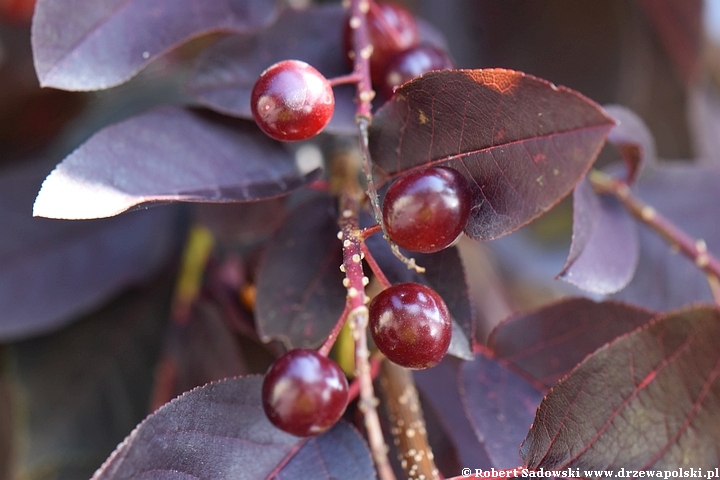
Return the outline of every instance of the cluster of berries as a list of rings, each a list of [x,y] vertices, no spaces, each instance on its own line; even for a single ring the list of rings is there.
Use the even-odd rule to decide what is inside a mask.
[[[262,73],[254,85],[251,95],[251,110],[255,122],[268,136],[281,141],[297,141],[309,139],[321,132],[332,118],[335,102],[331,82],[312,66],[298,60],[284,60],[271,66]],[[453,62],[444,50],[421,42],[418,24],[412,13],[402,7],[392,4],[378,4],[371,1],[367,19],[369,42],[373,49],[369,61],[373,86],[388,100],[396,87],[426,72],[453,68]],[[347,18],[343,43],[350,60],[354,55],[352,47],[352,21]]]
[[[453,244],[463,231],[471,210],[472,196],[468,181],[457,170],[437,165],[408,173],[391,185],[384,198],[382,209],[385,230],[391,241],[408,250],[425,253],[437,252]],[[266,374],[262,391],[263,407],[270,421],[280,429],[297,436],[309,436],[321,433],[336,423],[345,411],[348,401],[348,382],[340,366],[314,350],[297,349],[290,351],[275,361]],[[369,305],[370,332],[377,347],[389,360],[407,368],[420,369],[435,366],[446,354],[450,343],[452,327],[450,312],[439,294],[427,286],[416,283],[404,283],[389,287],[378,294]],[[331,83],[312,66],[298,60],[286,60],[273,65],[260,75],[251,93],[251,110],[256,123],[270,137],[283,141],[305,140],[321,132],[330,120],[334,110],[334,97]],[[374,49],[369,61],[373,85],[386,98],[390,98],[397,86],[430,70],[452,68],[452,62],[445,52],[433,46],[421,44],[417,21],[410,12],[396,5],[372,3],[367,16],[369,40]],[[348,19],[345,30],[345,48],[351,53],[352,22]]]

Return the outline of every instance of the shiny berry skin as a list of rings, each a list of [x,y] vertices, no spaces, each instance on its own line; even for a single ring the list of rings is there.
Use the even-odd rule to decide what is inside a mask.
[[[332,117],[334,109],[334,95],[328,80],[319,72],[307,63],[295,60],[285,60],[271,66],[260,75],[253,88],[251,95],[251,108],[253,117],[258,126],[269,136],[279,141],[297,141],[311,138],[323,130]]]
[[[451,59],[445,51],[429,45],[418,45],[398,53],[390,59],[386,65],[382,81],[378,83],[376,87],[385,98],[389,99],[392,95],[395,88],[414,78],[430,71],[450,69],[455,68]]]
[[[370,66],[372,81],[378,84],[382,81],[384,68],[389,59],[399,52],[418,44],[420,40],[418,25],[413,14],[402,6],[389,3],[378,3],[371,1],[367,17],[369,42],[374,47],[370,60]],[[344,35],[345,52],[350,52],[352,48],[352,30],[350,26],[350,18],[347,20]]]
[[[382,209],[384,225],[389,238],[398,245],[408,250],[425,253],[437,252],[451,245],[463,231],[467,222],[471,207],[472,193],[466,180],[458,171],[445,167],[432,167],[412,172],[399,179],[389,187],[384,199]]]
[[[297,349],[288,352],[273,363],[266,374],[262,386],[262,400],[263,408],[269,420],[278,428],[290,434],[303,437],[317,435],[327,430],[337,422],[344,412],[348,402],[348,382],[340,367],[331,360],[313,350]]]
[[[447,352],[450,343],[452,326],[449,311],[443,299],[432,288],[416,283],[402,283],[385,289],[373,299],[369,306],[369,324],[372,337],[379,350],[391,361],[406,368],[417,369],[429,368],[440,362]]]

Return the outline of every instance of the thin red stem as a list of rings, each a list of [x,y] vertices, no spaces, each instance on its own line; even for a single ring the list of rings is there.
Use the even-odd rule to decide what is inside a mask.
[[[336,341],[342,329],[346,322],[350,312],[350,306],[349,302],[346,302],[345,307],[332,330],[327,338],[317,352],[321,355],[327,357]]]
[[[366,244],[363,242],[361,246],[363,252],[365,256],[365,260],[368,264],[373,273],[383,289],[389,288],[391,284],[369,250]]]
[[[376,224],[375,225],[368,227],[364,228],[360,233],[361,236],[363,240],[365,240],[373,235],[382,231],[382,227],[380,225]]]
[[[353,73],[328,79],[328,81],[331,87],[335,87],[339,85],[350,84],[355,84],[359,83],[362,77],[358,73],[354,72]]]
[[[265,477],[267,480],[271,480],[277,477],[280,472],[287,464],[297,453],[302,447],[310,438],[306,438],[299,441],[292,447],[288,453],[269,474]]]
[[[382,358],[374,357],[370,357],[370,373],[372,380],[376,379],[380,371],[382,363]],[[359,396],[360,390],[360,386],[359,379],[356,378],[349,386],[349,403],[355,399]]]

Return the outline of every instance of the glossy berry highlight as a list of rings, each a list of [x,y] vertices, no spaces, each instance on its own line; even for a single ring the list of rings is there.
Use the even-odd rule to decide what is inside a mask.
[[[295,60],[285,60],[271,66],[260,75],[253,88],[251,95],[251,109],[253,117],[258,126],[269,136],[279,141],[297,141],[309,139],[322,131],[329,122],[333,114],[335,101],[332,87],[323,75],[307,63]]]
[[[391,361],[406,368],[423,369],[431,367],[440,362],[447,352],[451,338],[452,325],[449,311],[445,303],[438,293],[424,285],[416,283],[402,283],[385,289],[373,299],[369,306],[369,324],[372,337],[379,350]]]
[[[348,382],[340,367],[331,360],[313,350],[297,349],[288,352],[273,363],[266,374],[262,386],[262,400],[263,408],[269,420],[278,428],[290,434],[302,437],[317,435],[329,429],[340,419],[346,408],[348,401]]]
[[[408,250],[425,253],[437,252],[451,245],[463,231],[467,222],[471,208],[472,194],[468,183],[458,171],[447,167],[432,167],[409,173],[392,184],[385,195],[382,208],[383,220],[388,237],[399,246]]]
[[[430,45],[418,45],[398,53],[389,60],[385,68],[383,77],[381,82],[376,85],[381,94],[387,99],[391,98],[395,88],[409,81],[414,78],[430,71],[439,70],[452,69],[454,66],[453,62],[445,51]]]

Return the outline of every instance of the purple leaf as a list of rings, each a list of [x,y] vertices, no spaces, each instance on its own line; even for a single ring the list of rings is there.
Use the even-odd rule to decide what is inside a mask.
[[[495,468],[501,469],[517,467],[519,462],[518,448],[531,425],[537,407],[542,399],[542,394],[523,379],[497,362],[478,353],[472,362],[463,363],[460,376],[461,394],[466,415],[470,420],[478,439],[484,446]]]
[[[219,112],[244,118],[252,118],[250,110],[250,93],[260,73],[276,62],[290,58],[304,61],[312,65],[328,78],[347,74],[350,70],[342,48],[342,34],[347,12],[340,4],[301,10],[286,10],[273,26],[255,35],[231,36],[216,43],[201,54],[186,86],[186,91],[202,104]],[[353,134],[358,131],[354,119],[356,107],[353,101],[354,89],[350,87],[335,88],[336,103],[334,115],[325,131],[336,133]]]
[[[596,195],[588,181],[585,179],[576,185],[574,192],[573,229],[571,248],[564,267],[558,277],[586,291],[599,294],[615,293],[625,287],[631,281],[639,260],[639,239],[635,222],[616,198],[606,195]]]
[[[252,479],[265,478],[301,439],[282,432],[271,425],[262,410],[260,394],[262,377],[257,376],[224,380],[195,389],[173,400],[148,417],[128,436],[95,474],[92,479],[155,478],[221,478]]]
[[[0,268],[0,336],[3,340],[18,339],[56,329],[72,321],[74,317],[100,305],[123,289],[147,279],[161,268],[178,245],[180,234],[177,209],[159,208],[152,211],[135,212],[121,218],[87,222],[64,222],[31,217],[31,206],[34,195],[47,172],[44,166],[31,166],[7,173],[0,178]]]
[[[311,478],[306,476],[291,476],[299,472],[317,472],[327,468],[334,473],[343,464],[347,469],[345,474],[336,477],[363,480],[372,477],[373,470],[368,449],[353,428],[342,422],[323,435],[308,440],[292,436],[273,427],[267,419],[261,405],[261,376],[223,380],[198,388],[175,399],[144,420],[125,440],[95,474],[92,480],[134,478],[158,479],[162,478],[245,479],[251,480],[267,478],[272,472],[282,478]],[[290,455],[292,459],[278,471],[277,466]]]
[[[524,465],[531,469],[553,469],[576,468],[617,470],[621,468],[633,470],[668,470],[691,466],[695,468],[713,469],[720,464],[720,417],[716,414],[720,393],[720,314],[715,306],[694,308],[668,314],[633,332],[621,337],[594,353],[554,387],[540,405],[532,427],[521,448]]]
[[[157,361],[163,328],[166,323],[175,276],[166,272],[146,285],[128,291],[100,309],[82,318],[72,325],[56,333],[6,345],[3,351],[10,366],[4,374],[13,388],[13,398],[23,400],[15,403],[14,422],[13,475],[7,478],[89,478],[131,429],[147,415],[148,402],[154,381],[153,370]]]
[[[446,303],[452,317],[452,335],[448,353],[455,356],[468,360],[473,358],[472,347],[475,326],[472,306],[469,299],[468,287],[464,268],[456,247],[448,248],[436,253],[428,254],[421,254],[414,252],[402,251],[409,258],[415,258],[418,264],[426,269],[425,274],[418,274],[414,270],[410,270],[394,256],[387,242],[379,235],[375,235],[366,240],[366,244],[391,284],[407,282],[414,282],[424,284],[429,286],[439,293]]]
[[[292,155],[279,143],[269,139],[250,123],[174,107],[163,107],[140,115],[103,129],[61,162],[44,182],[35,202],[33,215],[54,218],[84,219],[113,216],[138,205],[154,202],[188,201],[201,202],[235,202],[252,201],[284,195],[316,178],[319,172],[315,165],[304,170],[296,164]]]
[[[500,324],[492,331],[488,340],[488,346],[499,358],[509,362],[519,371],[527,374],[549,388],[591,353],[608,342],[647,323],[658,314],[636,307],[615,302],[596,303],[586,298],[570,298],[541,308],[535,311],[511,317]]]
[[[341,243],[337,238],[337,213],[333,197],[323,196],[298,205],[288,216],[286,221],[269,242],[257,274],[256,320],[259,334],[263,340],[281,339],[288,348],[316,348],[327,337],[343,311],[346,300],[346,291],[342,283],[344,276],[339,268],[342,263]]]
[[[607,140],[618,148],[627,166],[626,182],[634,183],[647,163],[654,165],[657,161],[655,141],[652,133],[642,119],[631,110],[620,105],[604,105],[604,110],[619,123],[610,130]]]
[[[711,168],[677,163],[666,163],[653,168],[648,168],[637,184],[638,196],[691,236],[704,241],[709,251],[717,255],[720,251],[720,224],[717,220],[717,207],[720,203],[720,170],[716,167]],[[643,225],[640,229],[640,259],[634,278],[626,288],[614,296],[618,299],[661,311],[679,308],[698,301],[712,301],[712,296],[705,276],[692,261],[681,255],[671,254],[670,246],[653,231]]]
[[[497,238],[523,226],[549,209],[570,192],[587,171],[599,152],[614,121],[596,104],[575,92],[520,72],[498,69],[431,72],[400,86],[393,98],[374,117],[370,132],[370,150],[376,166],[391,178],[413,169],[434,165],[444,165],[457,169],[468,179],[473,190],[474,206],[465,232],[472,238],[482,240]]]
[[[32,26],[32,42],[35,65],[41,86],[70,90],[96,90],[112,87],[128,80],[154,59],[189,39],[215,31],[251,32],[262,28],[274,20],[277,13],[277,2],[273,0],[231,0],[223,2],[211,2],[200,0],[112,0],[97,2],[90,0],[38,0]]]
[[[452,441],[459,455],[459,459],[462,465],[473,465],[473,467],[488,470],[494,465],[490,459],[484,445],[478,438],[466,415],[460,394],[459,379],[461,365],[464,363],[453,357],[446,357],[438,365],[429,369],[413,371],[414,377],[422,395],[423,403],[428,403],[435,412],[444,430]]]
[[[376,474],[369,450],[364,440],[356,430],[346,423],[341,422],[324,434],[308,439],[302,447],[282,469],[275,478],[279,480],[289,480],[306,479],[327,480],[346,479],[369,480],[376,478]]]

